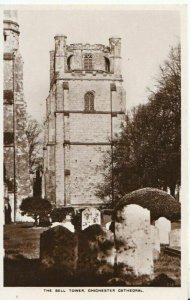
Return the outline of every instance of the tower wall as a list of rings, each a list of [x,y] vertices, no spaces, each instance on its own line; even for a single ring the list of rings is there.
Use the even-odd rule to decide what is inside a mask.
[[[53,164],[45,167],[49,170],[55,166],[55,185],[47,188],[47,197],[50,197],[50,193],[48,189],[55,191],[55,195],[51,195],[51,202],[57,206],[66,206],[70,205],[75,206],[98,205],[101,201],[96,194],[98,185],[103,181],[103,177],[104,171],[102,167],[106,152],[111,150],[111,142],[115,133],[119,132],[121,124],[124,120],[125,116],[125,93],[122,86],[120,47],[121,49],[121,40],[112,38],[110,42],[111,47],[106,46],[99,44],[94,45],[84,44],[76,44],[66,45],[66,36],[55,36],[55,48],[54,57],[51,53],[50,65],[51,73],[55,75],[51,81],[50,92],[47,103],[47,120],[49,128],[52,132],[52,136],[47,134],[49,141],[54,137],[55,148],[55,152],[50,154],[49,160]],[[90,93],[93,98],[93,103],[92,107],[86,107],[86,93]],[[52,90],[55,90],[55,98],[51,98]],[[45,178],[47,186],[51,176]],[[54,73],[52,70],[52,60],[54,60]],[[54,121],[49,117],[55,115]]]
[[[29,147],[25,131],[27,126],[26,108],[26,104],[24,100],[23,87],[23,63],[22,58],[19,52],[19,26],[17,22],[17,15],[15,11],[5,11],[4,14],[4,89],[4,158],[5,182],[8,187],[9,198],[12,199],[11,206],[14,217],[14,221],[21,221],[25,219],[21,216],[19,208],[23,198],[28,197],[31,191],[31,187],[29,171]]]

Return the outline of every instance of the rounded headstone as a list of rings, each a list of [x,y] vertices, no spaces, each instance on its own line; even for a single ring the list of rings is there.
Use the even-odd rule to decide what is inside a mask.
[[[80,232],[79,236],[78,255],[77,272],[83,279],[86,283],[90,278],[90,276],[94,280],[97,276],[101,276],[107,274],[113,274],[113,267],[115,259],[114,237],[112,233],[105,230],[99,225],[92,225]]]
[[[163,244],[168,245],[169,243],[169,234],[171,230],[171,224],[170,220],[169,220],[164,217],[160,217],[155,223],[155,225],[158,229],[159,231],[159,235],[160,243]]]
[[[40,237],[40,260],[43,267],[48,269],[50,268],[64,270],[64,272],[68,274],[72,274],[75,272],[77,261],[77,255],[78,243],[77,236],[70,231],[66,228],[62,226],[57,226],[43,232]]]

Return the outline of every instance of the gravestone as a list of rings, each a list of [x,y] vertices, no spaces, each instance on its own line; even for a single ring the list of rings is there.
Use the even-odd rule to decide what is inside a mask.
[[[101,265],[105,267],[105,265],[108,266],[108,265],[113,267],[115,262],[115,258],[116,252],[114,240],[114,234],[110,231],[103,229],[102,235],[98,237],[98,260],[100,261]]]
[[[144,275],[151,275],[153,272],[153,258],[151,238],[150,219],[150,211],[141,207],[137,205],[131,204],[132,205],[127,205],[120,209],[116,211],[115,234],[115,241],[117,252],[117,259],[118,271],[123,275],[133,275],[137,276]]]
[[[97,224],[88,227],[79,233],[78,255],[77,269],[78,277],[83,282],[80,284],[87,284],[92,283],[95,278],[105,273],[110,273],[113,277],[113,268],[115,256],[114,237],[112,232],[108,232],[101,227],[101,226]]]
[[[159,258],[160,250],[159,232],[158,228],[152,225],[151,226],[151,239],[152,245],[153,255],[153,259],[156,260]]]
[[[111,221],[105,224],[105,226],[106,230],[110,230],[110,226],[112,222]]]
[[[91,207],[87,208],[82,212],[82,230],[83,230],[92,225],[96,224],[100,225],[101,223],[101,218],[100,211],[98,209]]]
[[[159,234],[160,244],[169,244],[169,234],[171,230],[171,222],[169,220],[164,217],[160,217],[155,223],[155,225],[158,229],[159,230]]]
[[[169,243],[170,247],[181,247],[181,229],[175,229],[171,230],[171,231],[169,235]]]
[[[43,232],[40,237],[40,259],[41,263],[45,269],[56,269],[63,270],[66,274],[73,275],[75,271],[77,262],[77,253],[78,245],[77,236],[70,231],[66,228],[62,226],[57,226]]]
[[[68,214],[63,222],[62,222],[64,227],[68,229],[69,230],[74,233],[75,231],[74,225],[71,223],[71,216],[69,215]]]

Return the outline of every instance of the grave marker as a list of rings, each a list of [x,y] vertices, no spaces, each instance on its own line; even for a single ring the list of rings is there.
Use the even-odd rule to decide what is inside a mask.
[[[101,218],[100,211],[97,209],[93,207],[88,207],[90,208],[86,208],[82,213],[82,230],[83,230],[92,225],[98,224],[99,226],[101,223]]]
[[[181,230],[180,228],[178,229],[171,230],[170,235],[169,233],[169,238],[170,244],[169,242],[170,247],[181,247]]]
[[[150,225],[150,211],[139,206],[134,204],[130,204],[132,205],[127,205],[117,211],[117,219],[115,223],[115,240],[117,251],[117,264],[121,266],[120,270],[122,274],[127,275],[127,274],[139,276],[142,275],[151,275],[153,272],[153,258],[151,238]]]
[[[155,222],[155,226],[159,229],[159,234],[160,244],[169,244],[169,234],[171,230],[171,222],[167,219],[165,217],[161,217]]]

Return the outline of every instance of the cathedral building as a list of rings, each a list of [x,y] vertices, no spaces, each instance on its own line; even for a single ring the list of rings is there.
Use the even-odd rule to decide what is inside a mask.
[[[15,222],[24,220],[20,213],[19,208],[23,198],[29,196],[31,190],[30,187],[29,160],[29,149],[25,131],[27,122],[26,111],[26,104],[24,100],[23,89],[23,63],[22,58],[19,52],[19,26],[17,20],[17,11],[4,11],[3,31],[4,39],[4,52],[3,56],[4,88],[4,144],[4,185],[5,191],[4,195],[5,201],[5,216],[7,211],[12,212],[8,219]]]
[[[46,101],[45,141],[44,142],[44,176],[45,196],[55,207],[67,206],[80,207],[93,205],[98,206],[101,202],[96,193],[98,184],[102,182],[103,178],[103,173],[102,166],[107,150],[111,149],[112,140],[115,134],[119,132],[121,128],[121,124],[124,120],[126,103],[125,96],[125,92],[122,86],[121,57],[121,39],[118,37],[110,37],[108,46],[100,44],[79,44],[81,43],[67,45],[67,37],[63,35],[57,35],[55,38],[55,50],[50,52],[50,91]]]

